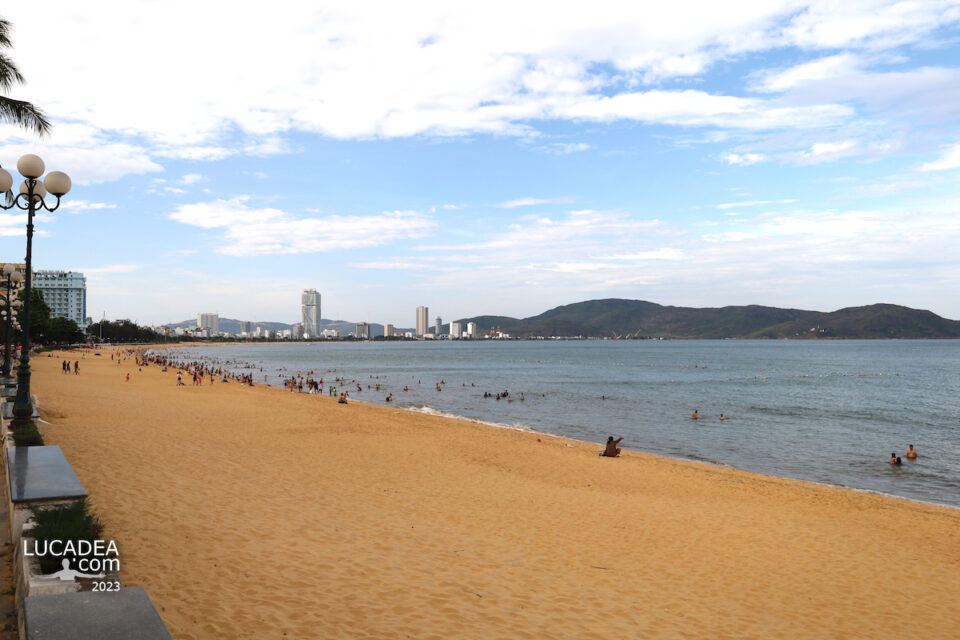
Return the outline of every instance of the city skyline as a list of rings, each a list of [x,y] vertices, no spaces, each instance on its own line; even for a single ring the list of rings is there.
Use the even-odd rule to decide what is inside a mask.
[[[951,296],[960,268],[960,118],[960,12],[955,2],[772,2],[751,6],[679,3],[656,9],[605,2],[592,6],[431,5],[415,16],[397,4],[316,10],[282,2],[270,13],[241,4],[226,14],[213,6],[133,1],[117,7],[56,2],[49,13],[14,4],[3,11],[12,24],[12,55],[27,80],[9,94],[44,109],[54,128],[44,140],[9,125],[0,126],[0,165],[11,170],[22,153],[36,153],[75,181],[57,213],[37,216],[33,268],[82,272],[87,280],[87,315],[159,324],[212,308],[236,317],[273,321],[298,317],[292,301],[306,285],[323,291],[328,317],[409,325],[409,309],[424,300],[441,301],[446,319],[489,314],[523,317],[584,299],[621,298],[692,307],[754,304],[825,311],[886,301],[960,320],[960,298]],[[0,213],[0,259],[18,263],[24,254],[24,216]],[[158,57],[172,31],[183,36],[169,56]],[[62,50],[84,52],[64,60]],[[225,25],[212,35],[205,24]]]

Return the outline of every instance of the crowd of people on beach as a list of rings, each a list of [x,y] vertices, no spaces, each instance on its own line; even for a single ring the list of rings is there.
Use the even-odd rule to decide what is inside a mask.
[[[175,353],[169,351],[145,352],[141,349],[116,350],[110,357],[120,362],[124,359],[133,359],[138,368],[153,364],[161,367],[164,372],[171,368],[177,370],[177,386],[187,386],[183,381],[184,374],[191,380],[193,386],[202,386],[205,378],[211,386],[218,380],[222,383],[234,382],[253,387],[255,373],[263,373],[263,383],[268,384],[270,373],[264,373],[263,365],[242,360],[192,359],[177,358]],[[292,393],[324,394],[325,387],[328,396],[338,398],[338,404],[348,404],[350,391],[343,388],[349,385],[358,393],[368,390],[380,392],[385,390],[379,376],[371,375],[366,387],[357,380],[338,375],[335,369],[328,369],[327,374],[333,374],[329,381],[317,369],[285,375],[283,369],[278,369],[277,377],[282,385]],[[601,457],[619,457],[622,449],[617,446],[625,438],[609,436],[600,453]],[[514,402],[515,396],[506,389],[498,392],[483,391],[482,398]],[[911,443],[904,457],[914,462],[919,454]],[[890,460],[890,465],[902,465],[902,458],[892,452]],[[444,378],[434,384],[436,391],[441,392],[448,386]],[[63,373],[71,373],[70,361],[63,360]],[[695,421],[701,420],[700,412],[696,408],[690,418]],[[394,395],[389,391],[383,401],[394,402]],[[73,363],[73,372],[79,375],[79,361]],[[522,391],[515,398],[521,401],[525,401],[525,395]],[[720,413],[718,419],[722,422],[728,420],[724,413]],[[410,389],[409,385],[405,385],[401,390],[407,393]],[[416,385],[422,384],[422,379],[417,378]]]

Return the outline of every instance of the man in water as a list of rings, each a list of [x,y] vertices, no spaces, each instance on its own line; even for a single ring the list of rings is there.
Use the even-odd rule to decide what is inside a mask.
[[[906,456],[909,459],[916,459],[918,454],[916,450],[914,449],[914,445],[910,444]]]
[[[622,450],[615,445],[619,444],[623,439],[622,435],[619,439],[614,440],[613,436],[609,436],[605,446],[605,450],[602,452],[602,456],[607,457],[618,457]]]
[[[695,410],[691,416],[693,420],[697,420],[698,418],[698,410]]]

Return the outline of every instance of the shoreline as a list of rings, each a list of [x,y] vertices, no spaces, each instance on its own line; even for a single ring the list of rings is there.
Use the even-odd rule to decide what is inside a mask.
[[[642,449],[631,449],[635,451],[666,458],[738,470],[758,475],[799,481],[821,486],[849,490],[874,495],[903,499],[908,501],[960,510],[960,504],[953,504],[880,490],[794,476],[782,475],[735,465],[731,463],[690,454],[661,452]],[[562,438],[602,448],[602,444],[543,429],[549,429],[550,425],[536,427],[525,424],[511,424],[463,414],[431,406],[427,403],[410,406],[391,405],[386,403],[359,399],[360,396],[349,396],[350,403],[361,403],[375,407],[398,408],[416,413],[466,421],[498,428]],[[149,346],[144,351],[157,350],[164,347],[188,349],[196,343],[180,343],[175,345]],[[256,384],[289,391],[272,377],[267,381]],[[242,346],[256,343],[208,343],[199,346]],[[285,342],[279,341],[268,344],[310,344],[306,342]],[[293,370],[287,373],[292,376]],[[316,344],[324,344],[321,340]]]
[[[35,387],[48,443],[61,445],[121,549],[125,583],[144,585],[175,638],[260,637],[285,631],[292,637],[410,634],[415,637],[488,636],[618,637],[698,635],[716,637],[821,637],[825,618],[836,635],[899,636],[902,611],[917,612],[912,630],[929,638],[950,637],[960,622],[960,514],[952,508],[634,451],[615,461],[598,457],[596,444],[550,434],[512,430],[357,401],[343,407],[333,398],[288,393],[287,399],[234,383],[179,388],[153,364],[141,372],[86,353],[79,377],[58,374],[56,358],[35,358]]]

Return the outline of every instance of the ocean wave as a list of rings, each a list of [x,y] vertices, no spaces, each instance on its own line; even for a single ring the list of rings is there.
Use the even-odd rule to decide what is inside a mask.
[[[514,424],[510,424],[487,421],[443,411],[432,408],[428,406],[423,406],[417,407],[413,406],[404,408],[405,410],[439,417],[450,418],[501,428],[531,433],[536,433],[536,431],[524,425]]]

